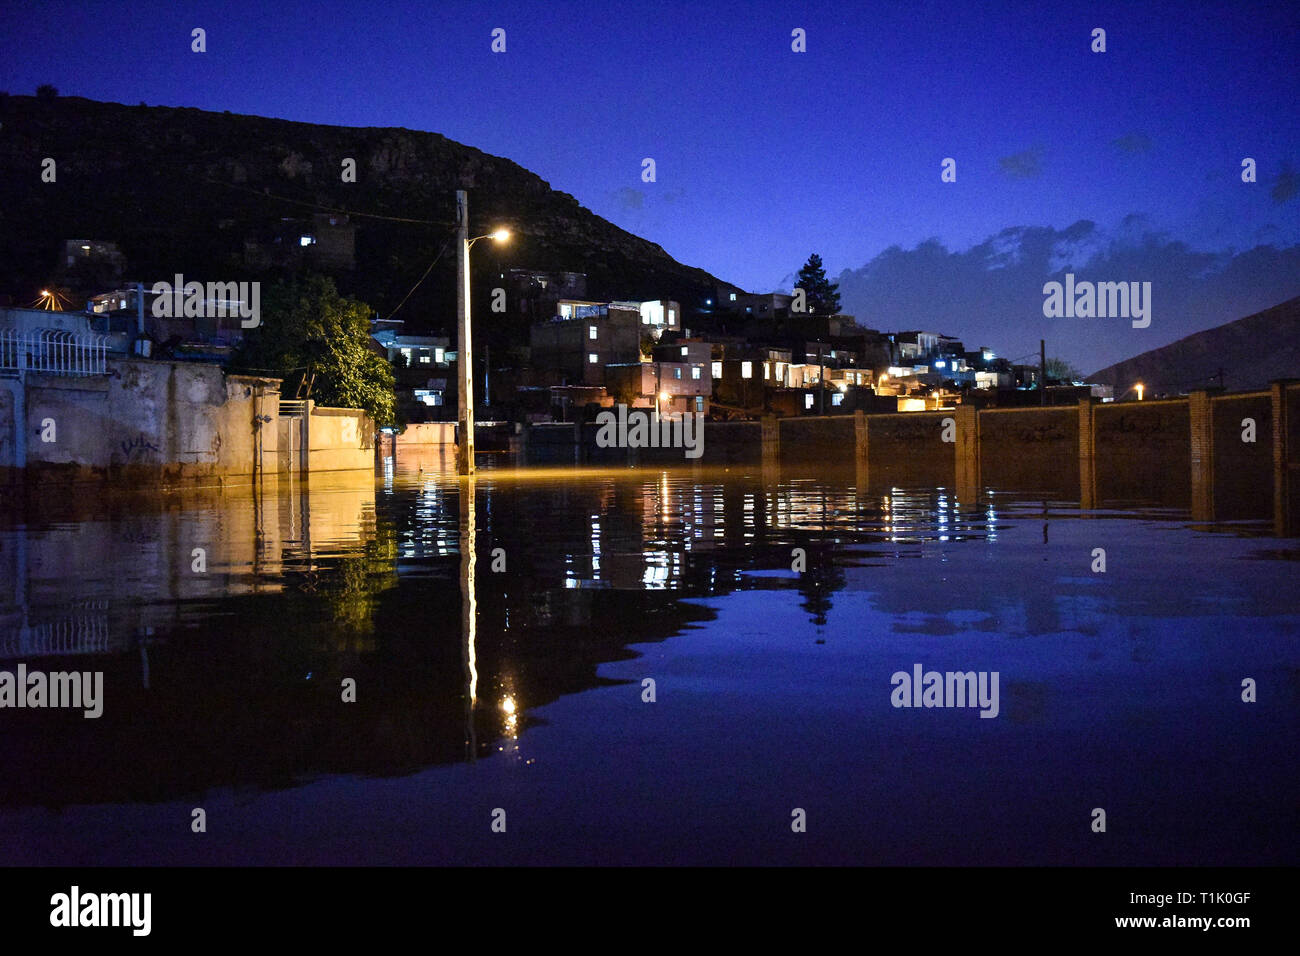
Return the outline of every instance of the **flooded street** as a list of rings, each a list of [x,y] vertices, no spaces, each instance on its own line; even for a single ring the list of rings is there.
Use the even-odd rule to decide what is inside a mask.
[[[840,469],[527,469],[488,455],[475,479],[457,479],[443,457],[406,457],[378,473],[222,491],[41,494],[0,511],[0,670],[103,671],[102,716],[30,707],[0,710],[0,850],[10,864],[754,863],[1255,865],[1296,860],[1300,638],[1296,539],[1273,537],[1267,500],[1241,502],[1231,523],[1193,524],[1183,490],[1081,513],[1077,493],[1041,474],[961,500],[943,476]],[[933,671],[996,675],[996,706],[899,704],[894,676]],[[1106,834],[1091,832],[1094,808],[1105,809]],[[1243,702],[1245,679],[1257,686],[1257,701]],[[800,809],[807,832],[791,832]]]

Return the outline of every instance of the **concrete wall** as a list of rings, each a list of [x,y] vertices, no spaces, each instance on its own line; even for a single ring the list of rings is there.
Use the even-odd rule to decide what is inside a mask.
[[[1272,442],[1273,420],[1270,393],[1262,392],[1252,395],[1215,397],[1212,401],[1214,446],[1214,500],[1216,517],[1220,520],[1232,520],[1255,516],[1259,510],[1259,503],[1269,501],[1272,496]],[[1242,420],[1252,418],[1255,424],[1255,439],[1254,443],[1243,441]]]
[[[263,415],[273,421],[278,413],[278,380],[227,376],[215,365],[111,359],[105,376],[71,377],[28,373],[26,380],[26,412],[14,426],[24,428],[28,471],[73,478],[163,480],[188,480],[251,475],[261,459],[273,464],[277,445],[276,429],[264,427]]]
[[[371,421],[364,411],[357,409],[330,408],[311,405],[308,424],[309,445],[308,472],[374,469],[375,461],[374,428]]]
[[[456,422],[428,422],[408,425],[405,431],[396,436],[396,443],[399,448],[410,445],[455,445]]]
[[[218,365],[110,358],[107,375],[75,377],[26,373],[25,384],[17,378],[0,378],[0,480],[14,480],[25,459],[27,474],[41,479],[100,480],[146,483],[244,481],[294,467],[279,447],[288,430],[279,415],[279,379],[226,375]],[[309,404],[307,469],[311,471],[361,470],[374,468],[374,426],[361,410],[321,408]]]
[[[1028,489],[1077,490],[1079,478],[1078,451],[1079,414],[1076,407],[989,409],[979,413],[980,453],[982,480],[988,484]]]
[[[779,436],[781,457],[797,460],[804,459],[841,459],[851,462],[855,454],[855,424],[853,416],[783,418],[779,420]]]
[[[1177,503],[1190,500],[1190,418],[1187,399],[1097,405],[1095,411],[1095,446],[1098,499],[1103,500],[1152,499]]]

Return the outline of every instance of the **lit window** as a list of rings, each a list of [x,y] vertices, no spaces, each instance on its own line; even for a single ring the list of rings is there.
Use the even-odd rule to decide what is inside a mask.
[[[734,292],[729,295],[730,301],[734,301],[733,302],[737,300],[737,296]]]
[[[674,378],[680,380],[682,377],[682,372],[681,368],[674,368]]]
[[[805,394],[805,409],[811,409],[813,405],[813,396],[810,394]]]
[[[412,357],[412,350],[409,348],[402,348],[400,351],[404,358],[409,361]]]
[[[688,346],[681,346],[681,355],[685,358],[688,354]]]
[[[832,394],[832,406],[840,406],[844,397],[842,393],[838,391]]]
[[[589,340],[596,340],[598,336],[598,327],[592,324],[589,328]]]
[[[431,357],[427,349],[421,349],[419,353],[419,361],[423,364],[429,364],[431,361]]]
[[[697,396],[695,400],[696,402],[696,409],[699,411],[703,411],[704,404],[704,400],[703,396]]]
[[[784,370],[784,363],[777,362],[775,367],[776,369],[776,377],[779,381],[783,378]]]
[[[711,363],[711,371],[713,379],[720,379],[722,376],[722,362],[716,361]]]
[[[765,362],[763,365],[763,376],[766,381],[770,378],[770,364]]]
[[[308,235],[304,235],[300,237],[300,246],[305,247],[315,243],[316,241],[315,237]]]
[[[675,309],[669,309],[667,313],[668,317],[668,325],[676,325],[676,314]]]
[[[589,353],[588,359],[590,364],[596,364],[598,360],[597,353]]]
[[[697,380],[701,379],[701,369],[698,365],[692,368],[692,379]]]
[[[742,362],[741,370],[742,372],[742,378],[748,379],[752,377],[752,362]]]
[[[445,360],[445,350],[442,348],[435,348],[434,353],[436,363],[442,364]]]

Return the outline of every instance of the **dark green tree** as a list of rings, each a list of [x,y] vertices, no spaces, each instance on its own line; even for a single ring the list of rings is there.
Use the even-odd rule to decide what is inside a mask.
[[[369,307],[361,302],[340,296],[331,278],[313,275],[283,283],[272,284],[264,290],[261,324],[248,334],[231,364],[249,372],[278,375],[283,378],[282,394],[292,398],[302,375],[313,377],[311,397],[322,405],[365,409],[378,428],[396,424],[396,401],[393,370],[385,358],[370,347]]]
[[[1064,358],[1052,357],[1046,360],[1046,374],[1049,381],[1072,382],[1083,378],[1082,373]]]
[[[797,275],[795,286],[805,291],[807,312],[811,314],[824,315],[832,315],[838,313],[841,307],[837,283],[828,282],[820,255],[813,253]]]
[[[53,85],[47,84],[42,84],[36,88],[36,95],[39,100],[48,101],[55,99],[58,95],[58,91]]]

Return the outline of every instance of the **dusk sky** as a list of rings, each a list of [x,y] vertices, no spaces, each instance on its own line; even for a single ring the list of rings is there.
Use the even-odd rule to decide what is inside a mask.
[[[1043,3],[967,7],[961,4],[689,3],[314,3],[8,4],[0,17],[6,48],[0,89],[29,94],[43,82],[67,94],[132,104],[187,106],[347,126],[397,126],[436,132],[527,167],[596,213],[661,245],[677,259],[757,292],[784,286],[811,251],[820,252],[833,279],[846,269],[844,307],[873,328],[931,327],[1012,352],[1036,350],[1040,334],[1055,340],[1086,370],[1300,295],[1300,56],[1300,7],[1294,4],[1160,5]],[[1156,280],[1154,321],[1150,329],[1068,325],[1041,317],[1042,283],[1067,267],[1095,280]],[[1009,282],[971,282],[971,271],[1008,270]],[[208,53],[191,54],[189,31],[206,29]],[[491,53],[491,30],[507,30],[507,52]],[[957,182],[940,182],[940,163],[955,158]],[[1091,52],[1091,30],[1106,29],[1106,53]],[[1257,161],[1257,183],[1240,180],[1245,156]],[[806,29],[807,53],[790,50],[794,28]],[[656,160],[657,182],[640,181],[645,157]],[[1096,226],[1060,235],[1082,219]]]

